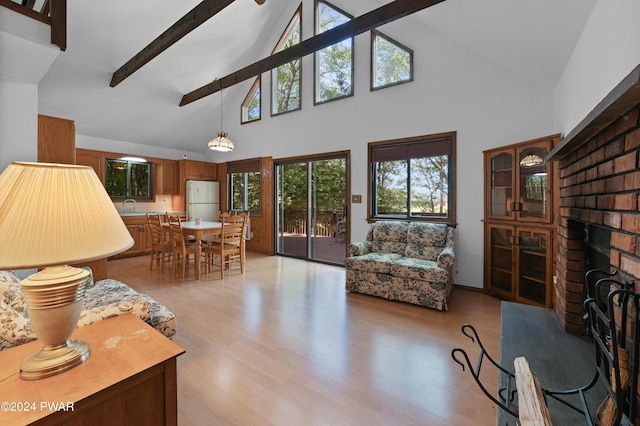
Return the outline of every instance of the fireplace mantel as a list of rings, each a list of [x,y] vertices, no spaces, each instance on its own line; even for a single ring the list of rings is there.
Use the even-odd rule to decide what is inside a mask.
[[[556,161],[561,159],[588,141],[638,104],[640,97],[640,64],[620,82],[567,136],[565,136],[561,141],[547,156],[547,161]]]

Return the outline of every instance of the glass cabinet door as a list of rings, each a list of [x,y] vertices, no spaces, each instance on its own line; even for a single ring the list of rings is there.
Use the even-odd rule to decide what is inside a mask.
[[[513,151],[500,153],[491,157],[489,166],[491,173],[490,180],[491,184],[489,205],[489,216],[500,218],[513,218],[513,213],[511,209],[513,198]]]
[[[525,221],[546,222],[550,222],[550,190],[549,185],[551,181],[551,167],[545,160],[550,148],[548,143],[544,142],[536,145],[518,149],[516,157],[517,161],[516,165],[518,172],[517,191],[518,195],[514,208],[517,212],[520,220]]]
[[[551,246],[551,230],[522,229],[522,228],[518,230],[517,247],[518,254],[517,289],[516,299],[522,302],[544,306],[548,306],[550,297],[549,290],[552,287],[548,284],[550,280],[551,262],[550,250]]]
[[[496,293],[509,298],[514,298],[513,284],[514,278],[513,249],[513,228],[509,227],[493,226],[488,227],[489,234],[487,239],[491,256],[491,260],[488,270],[487,282],[490,283],[492,293]]]

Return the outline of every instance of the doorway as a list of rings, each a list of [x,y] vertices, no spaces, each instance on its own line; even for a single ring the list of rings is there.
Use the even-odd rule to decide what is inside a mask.
[[[348,240],[348,152],[302,157],[274,161],[277,179],[276,192],[277,207],[276,214],[276,254],[333,264],[344,265]]]

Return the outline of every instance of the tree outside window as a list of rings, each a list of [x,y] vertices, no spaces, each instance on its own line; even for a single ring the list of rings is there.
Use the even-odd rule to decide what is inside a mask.
[[[315,104],[344,97],[353,95],[353,38],[349,38],[320,50],[315,53]],[[316,7],[316,35],[350,21],[352,17],[326,2],[317,0]]]
[[[272,97],[271,114],[275,115],[299,109],[301,108],[301,59],[297,59],[272,69],[272,76],[271,80],[272,88]],[[285,32],[274,49],[273,53],[281,51],[300,43],[301,37],[301,7],[299,7],[289,24]]]
[[[118,159],[106,159],[106,182],[105,186],[108,194],[113,198],[151,199],[153,197],[151,181],[151,163],[130,161]]]
[[[259,75],[256,79],[249,92],[242,103],[241,108],[241,124],[259,120],[261,119],[261,79]]]
[[[230,189],[230,204],[229,209],[232,211],[248,211],[258,213],[260,212],[260,172],[243,172],[241,173],[233,173],[229,175]]]
[[[372,193],[370,198],[369,219],[393,219],[420,220],[455,223],[455,133],[444,134],[391,141],[369,143],[370,178]]]
[[[394,85],[412,81],[413,79],[413,51],[376,30],[372,30],[371,35],[371,67],[372,71],[371,80],[371,90],[375,90]]]

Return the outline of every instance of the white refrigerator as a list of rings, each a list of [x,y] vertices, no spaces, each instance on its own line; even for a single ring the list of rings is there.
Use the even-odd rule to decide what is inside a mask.
[[[216,221],[220,210],[219,199],[219,182],[204,181],[188,180],[186,184],[186,208],[187,220],[192,221],[196,219],[200,219],[204,221]]]

